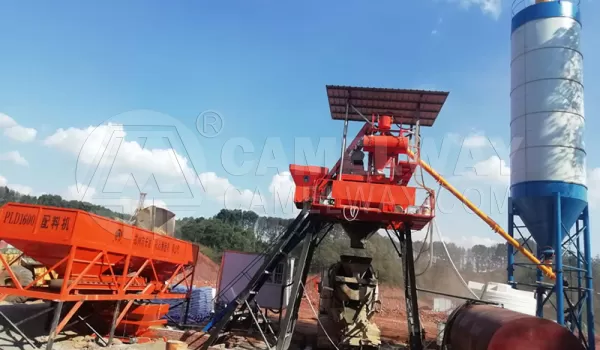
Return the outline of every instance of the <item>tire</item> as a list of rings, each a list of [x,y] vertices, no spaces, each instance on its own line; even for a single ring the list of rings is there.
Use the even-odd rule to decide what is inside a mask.
[[[14,266],[10,268],[19,282],[22,286],[26,286],[33,282],[33,273],[28,269],[24,267],[20,266]],[[0,286],[7,286],[13,284],[13,282],[8,271],[5,270],[0,273]],[[28,298],[24,296],[10,295],[5,298],[5,301],[15,303],[24,303]]]

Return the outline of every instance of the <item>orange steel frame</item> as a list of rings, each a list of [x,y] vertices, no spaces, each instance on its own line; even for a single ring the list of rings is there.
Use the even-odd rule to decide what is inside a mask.
[[[70,254],[51,267],[43,274],[34,279],[34,281],[25,286],[20,283],[14,274],[11,267],[15,260],[9,262],[0,254],[0,261],[2,266],[8,273],[13,283],[13,287],[0,287],[0,302],[10,295],[23,296],[34,299],[51,300],[55,302],[75,302],[67,314],[51,329],[47,349],[51,350],[54,338],[61,332],[81,307],[85,301],[127,301],[126,305],[120,310],[116,307],[108,343],[109,346],[114,336],[114,330],[121,322],[133,304],[137,300],[160,299],[187,299],[192,288],[195,271],[195,264],[190,268],[180,263],[166,282],[158,280],[153,259],[146,259],[140,268],[131,276],[127,276],[127,267],[121,275],[115,274],[111,266],[106,285],[86,284],[85,274],[94,265],[100,263],[111,264],[106,250],[98,250],[96,255],[83,270],[81,274],[75,274],[71,273],[77,247],[72,247]],[[43,280],[45,276],[61,266],[66,265],[66,274],[62,276],[64,281],[71,281],[71,283],[63,283],[60,290],[52,291],[47,287],[35,287],[38,281]],[[172,293],[166,290],[180,274],[184,276],[177,284],[183,283],[187,288],[188,292],[184,294],[178,293]],[[146,282],[138,276],[146,269],[151,269],[154,279]],[[126,257],[126,267],[133,256],[129,253]],[[60,310],[56,311],[60,314]]]
[[[136,300],[167,299],[189,299],[194,277],[199,249],[191,243],[159,235],[108,219],[100,218],[103,223],[114,224],[126,232],[124,237],[130,240],[137,235],[147,234],[152,240],[152,244],[168,241],[184,251],[179,254],[172,252],[173,257],[148,254],[142,254],[137,250],[113,244],[83,244],[95,234],[101,234],[99,230],[90,230],[77,234],[77,224],[73,224],[69,233],[72,240],[79,240],[84,246],[70,245],[61,245],[68,249],[68,253],[51,266],[47,266],[47,271],[40,275],[27,285],[22,285],[13,271],[12,266],[18,259],[9,262],[0,254],[0,267],[6,270],[12,283],[12,286],[0,286],[0,302],[10,295],[53,301],[57,303],[46,349],[51,350],[55,338],[78,312],[85,301],[93,302],[112,301],[116,304],[107,346],[111,343],[117,326],[121,323]],[[0,238],[9,242],[19,241],[26,251],[36,244],[44,245],[49,243],[36,236],[37,230],[23,235],[14,233],[5,218],[0,224]],[[23,211],[37,209],[39,216],[50,211],[65,211],[68,215],[81,216],[81,222],[96,217],[86,212],[39,206],[32,206],[8,203],[0,211],[19,210]],[[38,281],[43,281],[46,276],[57,271],[62,282],[61,287],[37,286]],[[183,284],[187,287],[187,293],[173,293],[169,291],[169,286]],[[35,346],[18,328],[0,312],[1,316],[15,328],[31,346]],[[63,303],[73,304],[66,314],[60,320]],[[115,272],[116,262],[120,262],[119,269],[122,273]],[[40,256],[48,257],[52,254],[44,251]],[[121,310],[120,305],[123,300],[127,302]],[[168,269],[161,268],[166,262]],[[46,249],[53,249],[49,244]]]
[[[167,292],[168,288],[178,275],[185,272],[189,267],[182,264],[178,265],[167,281],[159,281],[153,259],[146,259],[142,265],[132,276],[128,276],[127,269],[120,276],[114,273],[109,259],[107,250],[98,250],[96,255],[79,274],[71,273],[78,247],[72,247],[70,254],[48,269],[44,274],[40,275],[31,283],[25,286],[21,285],[11,269],[12,262],[7,262],[5,258],[0,255],[0,261],[9,274],[13,284],[11,287],[0,287],[0,301],[4,300],[8,295],[24,296],[29,298],[66,301],[103,301],[149,299],[172,299],[181,298],[180,294]],[[47,274],[62,266],[66,266],[66,274],[61,276],[64,281],[69,281],[69,283],[63,283],[59,291],[53,291],[47,287],[36,287],[37,282],[43,280]],[[96,264],[105,264],[109,265],[110,274],[101,276],[105,280],[103,284],[98,283],[98,276],[90,276],[86,277],[86,273]],[[150,269],[154,278],[148,282],[138,276],[146,269]],[[189,288],[193,285],[192,273],[188,273],[181,281]],[[127,267],[132,255],[128,254],[125,265]]]

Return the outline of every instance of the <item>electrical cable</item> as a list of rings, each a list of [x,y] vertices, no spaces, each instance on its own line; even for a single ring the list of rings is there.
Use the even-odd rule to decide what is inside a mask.
[[[416,265],[419,259],[423,252],[428,251],[429,253],[429,260],[427,265],[424,270],[418,273],[415,273],[415,276],[418,277],[426,273],[433,264],[434,253],[433,236],[433,230],[434,220],[432,219],[428,225],[428,230],[426,235],[423,241],[423,244],[417,256],[414,261]],[[424,242],[426,242],[429,237],[428,249],[424,251],[424,247],[428,245]],[[442,186],[441,185],[438,187],[437,194],[441,191]]]
[[[316,318],[319,325],[332,345],[333,345],[336,350],[340,350],[337,346],[333,341],[325,329],[320,320],[319,316],[315,310],[310,299],[308,295],[308,293],[304,293],[304,297],[306,298],[311,309]],[[304,291],[306,288],[302,282],[301,280],[300,283],[302,286]]]
[[[445,252],[456,274],[466,289],[478,300],[481,298],[473,292],[468,286],[466,282],[463,278],[453,261],[448,250],[439,228],[434,217],[429,224],[431,229],[435,225],[436,231],[441,242]],[[418,274],[414,274],[417,276],[421,276],[428,270],[431,265],[433,258],[433,248],[431,248],[430,257],[430,261],[428,265],[425,270]],[[422,182],[421,186],[426,189],[430,189],[425,186],[422,167],[419,167]],[[418,151],[416,159],[418,164],[420,157],[420,147],[418,147]],[[440,194],[442,187],[440,183],[437,193]],[[431,247],[433,247],[433,234],[430,238],[431,242]],[[417,135],[417,142],[420,141],[420,135]],[[415,261],[419,259],[420,253]],[[418,180],[415,180],[417,183],[418,185]]]
[[[429,259],[427,264],[425,268],[421,272],[415,273],[415,277],[418,277],[426,273],[433,264],[433,259],[434,255],[433,248],[433,222],[430,222],[428,226],[428,230],[423,242],[421,249],[414,261],[415,265],[418,262],[421,255],[424,251],[429,251]],[[422,249],[426,246],[428,246],[427,250]],[[426,242],[428,238],[429,238],[429,242]]]
[[[454,270],[456,274],[459,278],[462,283],[465,287],[475,298],[475,299],[480,300],[480,297],[471,290],[468,286],[468,285],[458,270],[451,257],[446,245],[438,225],[436,223],[435,227],[439,238],[445,251]],[[436,219],[432,219],[432,223],[434,220]]]

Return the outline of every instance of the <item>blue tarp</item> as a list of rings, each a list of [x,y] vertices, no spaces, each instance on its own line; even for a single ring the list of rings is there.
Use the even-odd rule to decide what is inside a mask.
[[[202,323],[210,318],[214,309],[213,301],[215,294],[215,289],[210,287],[194,287],[192,290],[188,318],[188,323]],[[166,304],[170,305],[168,316],[175,321],[182,321],[185,310],[185,306],[181,304],[186,302],[184,299],[168,299],[166,300],[151,300],[152,303]],[[176,293],[186,293],[187,289],[185,286],[177,286],[171,290]]]

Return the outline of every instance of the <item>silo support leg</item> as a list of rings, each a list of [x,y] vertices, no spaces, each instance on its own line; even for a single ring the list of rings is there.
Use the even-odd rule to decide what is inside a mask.
[[[556,320],[558,324],[563,325],[565,324],[564,292],[563,265],[562,261],[563,257],[562,252],[563,252],[562,245],[563,232],[561,216],[561,198],[560,193],[555,193],[554,199],[555,219],[555,223],[554,227],[555,231],[555,239],[556,245],[554,254],[556,282],[555,283],[555,288],[556,306],[557,316]]]
[[[588,207],[585,207],[583,214],[584,236],[584,252],[586,267],[585,277],[586,295],[587,330],[588,338],[589,350],[595,350],[595,332],[594,307],[593,298],[594,300],[593,285],[593,281],[591,245],[590,229],[589,214]]]

